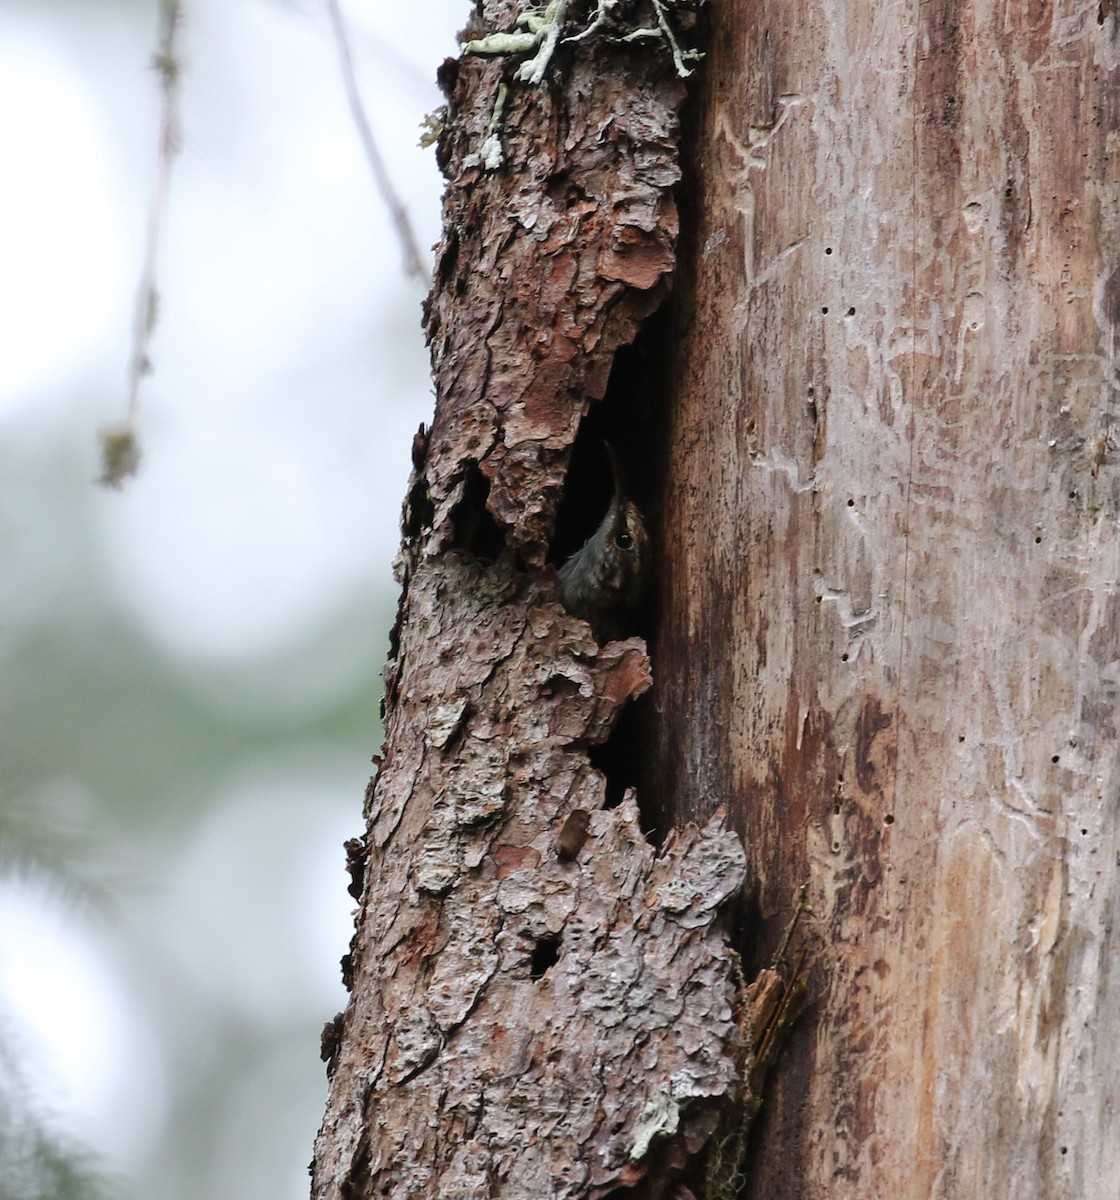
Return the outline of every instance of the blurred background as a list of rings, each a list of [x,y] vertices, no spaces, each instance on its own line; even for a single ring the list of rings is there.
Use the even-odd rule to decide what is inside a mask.
[[[135,298],[156,168],[160,96],[151,61],[158,40],[159,0],[0,0],[0,1034],[0,1200],[82,1196],[282,1200],[307,1196],[307,1165],[326,1093],[319,1030],[345,1002],[337,966],[353,928],[342,841],[361,832],[361,799],[382,734],[376,721],[381,671],[397,594],[390,572],[413,432],[433,406],[419,314],[425,286],[409,277],[350,115],[325,0],[184,0],[181,151],[174,165],[158,274],[161,310],[139,424],[144,461],[120,492],[99,487],[98,431],[123,418]],[[373,129],[426,252],[438,237],[440,182],[431,151],[418,148],[421,118],[441,104],[433,76],[468,14],[468,0],[343,0],[355,63]]]

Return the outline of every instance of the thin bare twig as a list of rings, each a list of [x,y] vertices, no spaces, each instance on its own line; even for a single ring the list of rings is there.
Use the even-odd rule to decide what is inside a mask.
[[[388,210],[404,255],[406,274],[426,283],[430,280],[406,209],[396,192],[377,145],[360,94],[351,53],[348,33],[338,0],[327,0],[327,7],[338,48],[344,85],[350,110],[377,187]]]
[[[135,307],[132,353],[127,376],[128,394],[124,419],[118,425],[101,433],[102,483],[117,488],[138,471],[140,453],[137,434],[143,381],[151,372],[150,346],[159,317],[159,297],[157,276],[160,241],[166,213],[172,164],[180,143],[179,97],[181,73],[178,44],[183,14],[182,0],[161,0],[158,45],[151,63],[160,80],[160,116],[155,185],[150,207],[146,243]]]

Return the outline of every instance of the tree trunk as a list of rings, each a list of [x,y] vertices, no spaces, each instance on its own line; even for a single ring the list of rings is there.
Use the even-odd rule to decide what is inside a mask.
[[[732,1195],[737,1165],[705,1181],[703,1159],[757,1103],[759,1042],[734,950],[753,973],[771,961],[807,884],[810,1005],[772,1083],[748,1157],[747,1195],[772,1200],[1008,1196],[1019,1200],[1114,1199],[1120,1192],[1120,1057],[1112,1045],[1120,998],[1113,925],[1118,902],[1120,465],[1113,330],[1120,315],[1116,128],[1120,42],[1110,4],[795,4],[719,0],[684,137],[683,234],[676,245],[682,15],[665,6],[674,38],[611,39],[634,30],[609,22],[546,57],[549,32],[513,53],[514,4],[488,0],[469,34],[480,44],[443,70],[450,105],[438,150],[450,183],[428,324],[438,399],[433,431],[417,436],[400,565],[403,596],[386,676],[386,745],[352,863],[361,907],[347,973],[352,999],[327,1041],[332,1085],[313,1170],[315,1200],[374,1197],[560,1197]],[[598,646],[588,626],[559,608],[553,567],[591,532],[609,500],[608,438],[656,528],[656,591],[637,636]],[[594,14],[554,2],[565,37],[589,28]],[[674,299],[658,312],[679,255]],[[717,914],[737,894],[728,934]]]
[[[1120,644],[1116,332],[1120,309],[1119,36],[1110,3],[718,3],[692,145],[696,183],[682,212],[689,258],[680,278],[659,583],[650,768],[679,823],[727,803],[748,848],[748,900],[741,913],[750,962],[764,962],[786,921],[792,890],[807,881],[817,936],[809,1015],[793,1038],[750,1150],[751,1198],[1013,1197],[1017,1200],[1120,1197],[1120,972],[1117,963]]]
[[[640,805],[607,741],[624,706],[650,686],[645,640],[636,636],[598,645],[589,626],[558,605],[554,560],[590,534],[608,501],[610,473],[601,439],[609,434],[626,468],[641,477],[643,448],[634,438],[650,407],[629,378],[611,377],[616,355],[665,297],[677,239],[678,111],[684,95],[683,23],[670,11],[676,33],[650,19],[651,37],[623,43],[603,33],[626,34],[610,13],[601,31],[584,9],[582,26],[554,2],[545,15],[561,22],[514,55],[514,5],[487,2],[468,35],[477,45],[440,73],[450,100],[437,150],[449,181],[428,325],[438,402],[432,431],[417,435],[398,572],[404,589],[386,675],[386,748],[367,798],[365,839],[351,848],[359,922],[345,970],[352,1001],[324,1035],[332,1086],[312,1173],[316,1200],[368,1197],[597,1197],[640,1184],[656,1197],[688,1166],[718,1124],[720,1101],[741,1091],[736,959],[714,917],[743,882],[744,849],[715,812],[652,845],[656,817]]]

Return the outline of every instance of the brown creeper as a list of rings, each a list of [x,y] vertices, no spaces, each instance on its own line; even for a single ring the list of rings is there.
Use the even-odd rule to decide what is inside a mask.
[[[592,537],[562,565],[559,571],[560,600],[568,613],[588,621],[597,640],[602,644],[626,634],[643,595],[648,571],[648,535],[640,513],[635,504],[627,498],[624,478],[613,449],[605,443],[613,471],[614,494],[606,514]]]

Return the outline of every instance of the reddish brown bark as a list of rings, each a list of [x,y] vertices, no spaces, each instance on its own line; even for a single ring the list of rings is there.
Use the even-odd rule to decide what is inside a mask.
[[[384,760],[367,796],[367,837],[353,864],[362,905],[347,971],[352,1000],[327,1040],[333,1080],[313,1170],[314,1197],[599,1197],[638,1183],[659,1196],[714,1129],[718,1101],[738,1089],[733,956],[713,922],[718,908],[742,883],[743,848],[711,813],[654,848],[644,834],[654,823],[632,792],[608,807],[606,780],[587,753],[608,738],[624,706],[650,686],[649,662],[640,637],[597,646],[587,625],[561,611],[547,558],[571,449],[589,404],[604,397],[615,356],[665,296],[677,237],[678,111],[684,92],[666,48],[658,43],[613,44],[593,38],[562,48],[541,88],[510,81],[510,64],[467,56],[444,68],[450,107],[439,150],[449,180],[435,285],[428,313],[437,396],[433,430],[417,438],[398,571],[404,589],[386,682]],[[503,78],[510,88],[499,128],[504,166],[488,171],[481,157]],[[513,25],[513,5],[487,4],[485,32]]]

